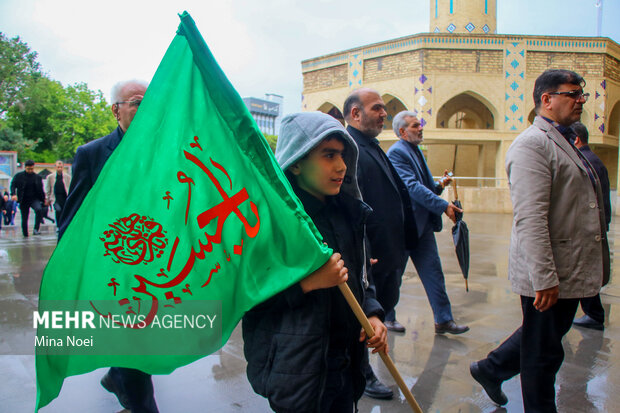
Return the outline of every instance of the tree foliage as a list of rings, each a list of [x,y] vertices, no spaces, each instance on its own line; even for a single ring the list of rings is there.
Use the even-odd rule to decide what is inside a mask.
[[[34,74],[40,74],[40,65],[36,60],[37,56],[36,52],[31,51],[27,44],[21,41],[20,37],[16,37],[9,39],[0,31],[0,119],[4,116],[13,103],[21,97],[21,91]]]
[[[68,160],[72,159],[78,146],[108,133],[115,127],[116,123],[101,91],[96,92],[89,89],[86,83],[77,83],[66,87],[42,73],[36,60],[37,52],[31,52],[28,46],[17,37],[9,40],[0,32],[0,135],[2,139],[0,149],[17,151],[19,160],[31,159],[41,162],[53,162],[58,159]]]

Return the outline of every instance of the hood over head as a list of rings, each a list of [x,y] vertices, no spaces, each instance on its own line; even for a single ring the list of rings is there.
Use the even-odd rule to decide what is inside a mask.
[[[277,142],[275,157],[284,172],[292,165],[305,156],[321,143],[328,135],[337,134],[345,141],[345,150],[344,159],[347,169],[341,190],[360,200],[361,196],[356,178],[357,174],[358,149],[355,142],[340,122],[331,116],[318,111],[316,112],[304,112],[291,114],[284,117],[281,122],[280,133]]]

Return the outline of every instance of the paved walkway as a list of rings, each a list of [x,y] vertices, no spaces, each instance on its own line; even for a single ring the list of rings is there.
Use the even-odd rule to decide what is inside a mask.
[[[506,274],[511,215],[469,214],[465,216],[471,235],[471,259],[470,292],[466,292],[454,255],[449,226],[437,236],[454,313],[458,322],[468,324],[472,330],[460,336],[439,336],[434,334],[432,314],[422,287],[411,264],[406,271],[397,317],[407,328],[406,334],[390,334],[391,355],[424,412],[522,412],[519,377],[504,383],[504,389],[510,401],[505,408],[497,408],[486,396],[479,385],[469,376],[468,363],[484,356],[521,324],[518,297],[511,292]],[[32,346],[32,332],[28,321],[37,302],[41,273],[55,245],[55,226],[43,225],[41,236],[22,237],[19,228],[3,228],[0,232],[0,412],[33,412],[35,392],[34,356],[14,356],[7,348]],[[620,303],[620,285],[613,277],[601,296],[607,313],[606,330],[602,332],[573,328],[565,339],[566,358],[557,380],[558,407],[561,412],[614,412],[620,405],[620,321],[617,308]],[[252,392],[246,378],[240,330],[238,327],[222,351],[174,371],[170,376],[154,376],[157,400],[162,413],[226,412],[270,412],[267,401]],[[60,396],[40,412],[45,413],[77,412],[106,413],[123,411],[116,399],[98,384],[105,369],[67,379]],[[363,397],[359,405],[361,413],[397,413],[411,411],[402,396],[390,401],[378,401]],[[377,357],[372,362],[378,375],[398,393],[397,388]],[[620,223],[612,222],[611,242],[620,234]],[[614,259],[614,274],[619,274],[619,263]]]

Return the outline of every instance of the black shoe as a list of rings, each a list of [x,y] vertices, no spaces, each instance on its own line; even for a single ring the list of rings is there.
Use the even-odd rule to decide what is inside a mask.
[[[461,334],[465,332],[469,331],[469,327],[465,326],[457,325],[453,319],[445,323],[435,324],[435,332],[438,334],[450,333],[451,334]]]
[[[507,397],[501,388],[502,381],[498,382],[488,377],[483,374],[479,367],[478,362],[472,362],[470,365],[470,373],[473,378],[482,386],[484,390],[492,401],[501,406],[505,405],[508,401]]]
[[[384,384],[380,382],[378,378],[374,377],[366,381],[366,386],[364,392],[366,396],[377,399],[391,399],[393,396],[393,391]]]
[[[33,231],[33,235],[40,235],[41,233],[39,230],[35,229]]]
[[[580,327],[592,329],[602,331],[604,330],[604,324],[595,320],[589,316],[588,315],[584,315],[583,317],[573,320],[573,324]]]
[[[106,390],[116,395],[119,402],[125,409],[130,409],[130,402],[128,396],[120,391],[116,385],[114,381],[109,375],[109,373],[106,373],[101,380],[100,383]]]
[[[396,320],[392,321],[387,321],[387,319],[384,323],[384,324],[389,331],[397,332],[402,333],[406,330],[404,326]]]

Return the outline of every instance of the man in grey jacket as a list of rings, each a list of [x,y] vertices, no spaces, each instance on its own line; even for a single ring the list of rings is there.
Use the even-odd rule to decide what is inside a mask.
[[[518,136],[507,152],[506,164],[514,215],[511,239],[508,271],[513,291],[520,295],[523,318],[522,325],[503,343],[484,359],[471,364],[470,371],[475,380],[481,384],[490,398],[499,405],[507,404],[506,396],[501,389],[502,382],[520,373],[524,408],[524,412],[556,412],[554,382],[564,356],[561,339],[570,329],[580,298],[595,296],[609,273],[609,253],[606,237],[602,192],[599,180],[589,163],[570,141],[570,125],[580,119],[583,105],[590,94],[583,93],[584,79],[575,72],[564,70],[547,70],[536,79],[533,96],[537,115],[532,126]]]

